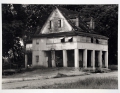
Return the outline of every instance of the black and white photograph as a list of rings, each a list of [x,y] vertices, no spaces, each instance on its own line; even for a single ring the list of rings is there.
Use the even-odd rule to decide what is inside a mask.
[[[118,89],[118,8],[119,4],[33,4],[1,3],[2,27],[2,90],[15,89]]]

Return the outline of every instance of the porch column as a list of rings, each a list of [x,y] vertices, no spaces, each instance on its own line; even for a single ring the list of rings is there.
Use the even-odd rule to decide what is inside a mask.
[[[102,51],[100,50],[98,54],[98,59],[99,67],[102,67]]]
[[[79,68],[79,49],[74,49],[74,56],[75,68]]]
[[[27,66],[27,54],[25,54],[25,69]]]
[[[55,51],[51,51],[51,55],[52,59],[51,58],[52,62],[52,67],[56,67],[55,58]]]
[[[63,67],[67,67],[67,51],[65,50],[63,50]]]
[[[105,67],[108,68],[108,51],[105,52],[105,58],[104,56],[105,60]]]
[[[95,66],[95,50],[92,50],[91,53],[91,65],[93,68],[94,70]]]
[[[83,52],[83,67],[86,68],[87,68],[87,49],[84,49]]]

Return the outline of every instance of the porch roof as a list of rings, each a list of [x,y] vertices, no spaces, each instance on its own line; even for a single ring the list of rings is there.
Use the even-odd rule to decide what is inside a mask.
[[[34,35],[33,38],[43,38],[47,37],[45,38],[52,37],[58,37],[71,36],[83,36],[96,38],[101,39],[110,39],[108,37],[101,35],[88,33],[84,32],[76,31],[69,31],[71,32],[66,32],[54,33],[42,34]]]

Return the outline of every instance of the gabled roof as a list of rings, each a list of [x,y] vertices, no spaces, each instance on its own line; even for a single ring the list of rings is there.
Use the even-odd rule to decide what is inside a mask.
[[[74,19],[78,17],[79,15],[79,13],[75,11],[64,9],[66,8],[57,7],[63,15],[67,20],[69,24],[73,27],[74,30],[85,31],[80,27],[78,27],[74,25],[70,19]]]
[[[69,10],[66,9],[61,7],[56,7],[63,13],[61,14],[65,14],[68,18],[72,19],[73,18],[77,18],[79,13],[80,12]]]
[[[71,32],[67,32],[63,33],[65,32],[55,33],[49,34],[51,33],[47,34],[44,34],[46,35],[42,34],[38,35],[38,34],[40,30],[40,29],[36,31],[35,35],[32,37],[43,37],[48,36],[46,37],[51,37],[51,35],[54,36],[52,35],[56,36],[55,35],[59,36],[63,36],[64,34],[67,35],[73,35],[71,34],[76,35],[84,35],[94,37],[98,36],[100,38],[101,37],[105,39],[109,39],[106,37],[101,35],[97,35],[99,34],[94,31],[89,29],[89,28],[86,23],[86,21],[90,20],[90,18],[85,18],[80,16],[79,12],[65,9],[66,8],[58,7],[59,6],[55,7],[54,6],[53,10],[56,8],[58,8],[60,12],[61,12],[68,22],[73,28],[73,31]],[[69,19],[76,19],[74,18],[79,18],[79,27],[75,26],[74,22],[73,24],[72,21]]]
[[[71,26],[72,26],[75,31],[77,30],[81,31],[88,32],[90,31],[88,27],[87,28],[87,24],[83,21],[82,20],[79,16],[79,12],[65,9],[66,8],[58,7],[57,7],[63,15],[67,20]],[[79,18],[80,23],[79,21],[79,27],[75,26],[70,19],[76,19],[74,18]]]

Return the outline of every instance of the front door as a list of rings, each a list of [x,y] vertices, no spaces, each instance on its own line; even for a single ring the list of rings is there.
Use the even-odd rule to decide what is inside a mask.
[[[52,67],[51,56],[51,51],[47,51],[46,54],[47,54],[46,59],[48,63],[48,67]]]

